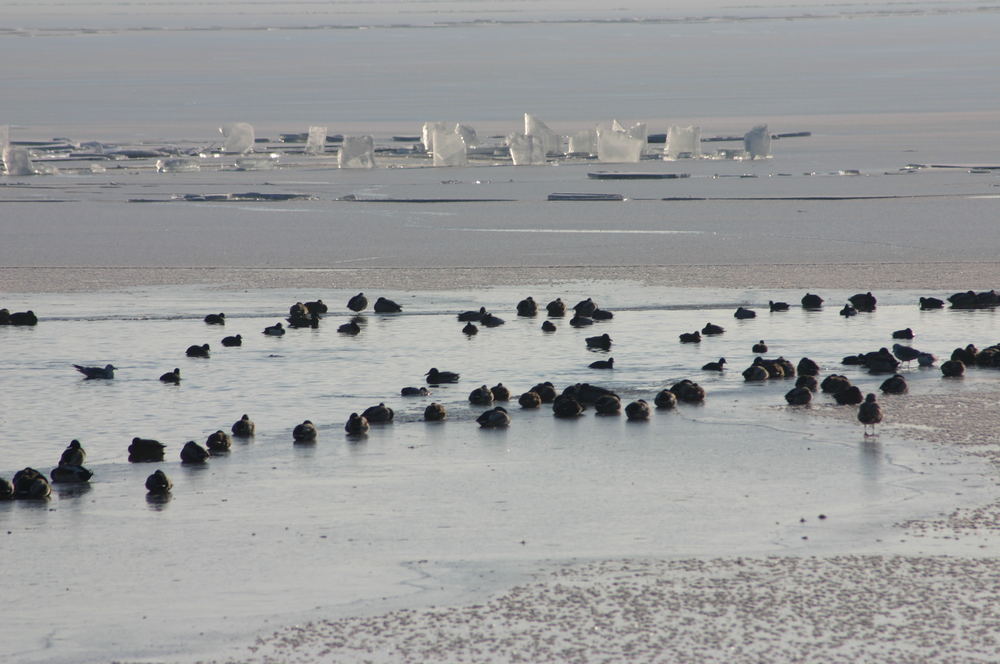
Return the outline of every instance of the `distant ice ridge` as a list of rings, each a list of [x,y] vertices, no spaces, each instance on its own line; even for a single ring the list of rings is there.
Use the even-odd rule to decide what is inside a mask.
[[[753,159],[770,157],[770,146],[771,138],[766,124],[762,124],[754,127],[744,135],[744,150],[748,158]]]
[[[364,136],[344,136],[338,155],[338,168],[370,169],[375,167],[374,150],[374,140],[371,135]]]
[[[701,128],[697,126],[670,126],[667,133],[666,146],[663,159],[675,160],[681,158],[696,158],[701,157]]]
[[[219,129],[225,139],[223,147],[223,151],[227,153],[244,154],[252,151],[254,146],[255,138],[254,128],[249,123],[241,122],[225,125]]]

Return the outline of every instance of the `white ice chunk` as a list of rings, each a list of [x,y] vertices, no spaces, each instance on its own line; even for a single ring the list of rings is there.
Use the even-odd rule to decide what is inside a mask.
[[[21,176],[34,175],[36,172],[27,149],[23,147],[13,146],[6,144],[3,148],[2,156],[5,169],[8,176]]]
[[[546,156],[541,141],[533,136],[529,136],[519,132],[514,132],[507,136],[507,143],[510,150],[512,161],[515,166],[524,165],[538,165],[546,163]]]
[[[374,152],[374,141],[371,135],[363,136],[344,136],[338,155],[338,168],[370,169],[375,167]]]
[[[326,139],[327,135],[327,127],[323,126],[309,126],[307,141],[304,150],[305,154],[315,155],[325,152]]]
[[[615,131],[609,131],[598,129],[598,159],[602,162],[634,163],[639,161],[645,142],[631,136],[627,132]]]
[[[445,130],[433,132],[431,140],[433,147],[433,166],[464,166],[468,164],[466,145],[461,136],[452,131]]]
[[[0,125],[0,150],[5,149],[9,141],[9,125]]]
[[[446,132],[447,130],[445,123],[441,122],[425,122],[422,127],[422,143],[426,152],[433,152],[433,137],[435,132]]]
[[[543,122],[532,115],[525,112],[524,117],[525,135],[534,137],[536,141],[540,141],[543,149],[546,155],[561,152],[561,138]]]
[[[701,156],[701,131],[700,126],[669,126],[667,136],[667,143],[664,158],[673,160],[684,157],[696,158]]]
[[[569,142],[568,151],[572,153],[592,155],[596,155],[598,142],[596,129],[589,129],[576,132],[569,137]]]
[[[770,154],[770,144],[771,140],[767,125],[755,125],[744,137],[744,150],[751,159],[758,158],[767,158]]]
[[[454,131],[457,135],[461,136],[467,148],[471,149],[476,148],[479,144],[477,133],[473,127],[462,124],[456,124]]]
[[[160,173],[171,173],[194,172],[200,171],[200,164],[197,159],[187,158],[170,158],[168,159],[161,159],[156,162],[156,170]]]
[[[241,122],[225,125],[219,129],[225,138],[223,149],[224,152],[229,153],[243,154],[252,151],[255,139],[254,129],[250,123]]]

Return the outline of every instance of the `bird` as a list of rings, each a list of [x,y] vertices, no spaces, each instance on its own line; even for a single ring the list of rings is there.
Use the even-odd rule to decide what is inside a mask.
[[[203,463],[209,458],[210,454],[207,450],[199,445],[194,441],[187,441],[181,449],[180,456],[181,462],[190,464],[195,463]]]
[[[220,452],[226,452],[231,449],[232,441],[230,435],[221,430],[218,430],[209,435],[206,441],[206,446],[209,451],[213,453]]]
[[[598,308],[593,311],[590,317],[595,321],[602,320],[610,320],[614,318],[614,313],[610,311],[603,309]]]
[[[402,311],[402,307],[400,305],[393,301],[383,297],[379,297],[373,306],[373,310],[377,313],[397,313]]]
[[[660,409],[671,409],[676,407],[677,401],[676,395],[670,389],[664,389],[657,393],[654,399],[654,405]]]
[[[179,368],[175,368],[173,371],[167,372],[161,375],[158,379],[162,382],[172,384],[179,384],[181,379],[180,374]]]
[[[588,298],[577,303],[573,308],[577,315],[581,316],[590,317],[597,308],[597,304],[589,296]]]
[[[221,344],[225,347],[238,347],[242,345],[242,337],[240,334],[224,337],[221,341]]]
[[[708,322],[702,329],[700,334],[708,336],[715,335],[720,335],[724,333],[724,328],[718,325]]]
[[[73,439],[69,444],[62,454],[59,461],[59,465],[75,465],[79,466],[83,464],[86,458],[86,452],[79,440]]]
[[[621,400],[617,395],[611,394],[605,394],[598,398],[594,404],[597,415],[619,415],[621,411]]]
[[[845,304],[843,308],[839,311],[839,315],[846,317],[851,317],[857,315],[858,311],[855,307],[850,304]]]
[[[639,399],[628,404],[625,409],[626,418],[630,421],[639,421],[648,420],[650,413],[650,409],[648,404],[644,399]]]
[[[718,361],[714,362],[709,362],[703,365],[701,370],[708,371],[723,371],[726,363],[726,359],[724,357],[720,357]]]
[[[0,501],[14,499],[14,488],[10,481],[5,478],[0,477]],[[1,321],[0,324],[4,324]]]
[[[477,417],[477,422],[481,428],[505,428],[510,425],[511,419],[506,409],[500,406],[496,406],[491,410],[485,411]]]
[[[486,385],[483,385],[471,391],[468,398],[469,402],[476,405],[490,405],[493,403],[494,399],[492,392]]]
[[[368,300],[362,292],[350,298],[347,304],[348,309],[358,313],[367,308],[368,304]]]
[[[204,344],[200,345],[191,345],[186,350],[186,356],[191,357],[204,358],[208,358],[210,354],[210,348],[209,344]]]
[[[394,416],[394,410],[390,407],[386,406],[383,401],[378,404],[367,408],[362,412],[361,416],[365,418],[369,423],[382,424],[393,422]]]
[[[425,374],[427,383],[432,385],[446,383],[457,383],[460,377],[459,373],[447,371],[440,371],[436,368],[432,368]]]
[[[541,328],[544,332],[556,332],[557,328],[551,321],[547,320],[542,323]]]
[[[796,380],[795,387],[803,387],[812,392],[816,392],[818,388],[818,382],[815,376],[813,375],[804,374],[799,376]]]
[[[45,476],[35,469],[30,467],[27,467],[15,474],[12,479],[12,494],[14,498],[39,499],[43,499],[48,498],[51,494],[51,486]]]
[[[225,325],[225,315],[223,312],[218,314],[209,314],[204,317],[204,323],[212,325]]]
[[[801,302],[802,307],[808,309],[817,309],[821,308],[824,300],[819,295],[808,293],[802,297]]]
[[[289,307],[289,319],[308,318],[309,312],[304,303],[300,302],[297,302]]]
[[[322,315],[328,312],[328,307],[320,298],[315,301],[308,301],[304,304],[307,310],[310,314]]]
[[[845,376],[837,374],[832,374],[823,379],[820,385],[821,391],[825,393],[834,394],[850,387],[851,385],[849,379]]]
[[[964,375],[965,367],[966,365],[960,360],[952,359],[942,363],[940,368],[944,377],[959,377]]]
[[[295,329],[310,328],[317,329],[319,328],[320,316],[316,313],[309,313],[308,311],[304,314],[300,314],[288,317],[287,319],[290,328]]]
[[[786,401],[791,405],[808,405],[811,401],[812,393],[807,387],[795,387],[785,394]]]
[[[555,388],[551,382],[545,381],[546,382],[539,383],[532,387],[530,391],[534,392],[539,395],[542,403],[550,403],[554,401],[557,395]]]
[[[932,297],[919,297],[919,306],[921,310],[942,309],[944,305],[944,301],[938,298]]]
[[[701,343],[701,335],[699,331],[695,331],[690,333],[683,333],[679,335],[679,339],[681,343]]]
[[[315,425],[309,420],[305,420],[300,424],[296,425],[293,429],[292,435],[295,442],[315,442],[317,435],[317,431]]]
[[[24,312],[15,312],[9,314],[8,324],[15,326],[35,326],[38,322],[38,318],[32,310],[28,310]]]
[[[601,360],[595,361],[589,364],[588,367],[594,369],[614,369],[614,357],[610,357],[606,360]]]
[[[129,455],[128,460],[134,462],[162,461],[164,456],[165,445],[153,439],[145,439],[134,436],[128,448]]]
[[[879,388],[884,394],[902,394],[907,393],[908,387],[905,378],[899,374],[895,374],[895,375],[883,381]]]
[[[871,312],[875,310],[877,301],[874,295],[870,292],[852,295],[848,300],[859,312]]]
[[[482,318],[480,322],[485,327],[490,328],[497,327],[504,324],[505,320],[501,318],[490,313],[486,313]]]
[[[868,437],[867,429],[870,425],[872,428],[872,436],[876,435],[875,430],[875,425],[883,421],[883,415],[880,406],[877,402],[875,394],[870,393],[865,397],[865,401],[859,407],[857,416],[859,421],[864,425],[865,436]]]
[[[762,338],[756,343],[752,347],[752,352],[760,354],[768,352],[768,347]]]
[[[349,418],[344,427],[345,431],[348,435],[359,436],[369,433],[370,427],[369,421],[364,415],[360,415],[356,412],[350,414]]]
[[[559,395],[553,402],[553,413],[556,418],[571,418],[576,417],[582,414],[583,408],[582,404],[572,397],[564,395]]]
[[[797,365],[797,373],[801,375],[813,376],[817,376],[820,371],[818,364],[813,360],[807,357],[802,357]]]
[[[540,395],[533,391],[528,391],[521,394],[518,399],[518,403],[522,408],[529,409],[540,408],[542,401]]]
[[[88,482],[93,475],[91,471],[85,468],[81,465],[71,464],[61,464],[49,472],[53,483],[77,483]]]
[[[548,316],[553,317],[565,317],[566,309],[565,303],[559,297],[554,300],[549,302],[546,306]]]
[[[516,311],[518,316],[527,317],[532,317],[537,315],[537,304],[530,295],[524,299],[518,302],[516,306]]]
[[[892,339],[913,339],[915,335],[910,327],[904,329],[893,331],[891,335]]]
[[[789,304],[785,302],[777,301],[778,302],[769,300],[769,310],[772,312],[781,312],[789,310]]]
[[[895,343],[892,347],[892,353],[899,361],[907,363],[907,364],[913,360],[916,360],[926,353],[912,347]]]
[[[480,307],[479,311],[473,311],[473,310],[462,312],[457,315],[457,320],[460,322],[479,322],[487,313],[486,307]]]
[[[759,364],[753,364],[743,371],[742,374],[746,382],[753,382],[764,381],[769,378],[769,374],[766,368]]]
[[[471,322],[467,322],[465,326],[461,329],[463,333],[468,336],[473,336],[478,334],[479,329],[475,324]]]
[[[149,494],[158,495],[168,494],[172,489],[173,484],[169,477],[163,471],[158,469],[148,477],[145,482],[145,486]]]
[[[277,322],[276,324],[264,328],[263,334],[270,336],[283,336],[286,332],[281,322]]]
[[[424,421],[442,421],[446,419],[447,415],[445,407],[441,404],[434,402],[426,407],[424,411]]]
[[[359,334],[361,330],[360,326],[356,322],[352,320],[340,325],[337,329],[337,333],[353,336]]]
[[[748,319],[756,317],[756,312],[752,311],[741,306],[734,312],[734,317],[738,319]]]
[[[604,335],[589,337],[585,339],[586,345],[589,348],[596,348],[608,350],[612,344],[612,339],[606,332]]]
[[[579,314],[574,314],[574,316],[570,319],[569,324],[573,327],[584,327],[588,326],[593,325],[594,321],[590,318]]]
[[[401,396],[428,396],[431,392],[427,388],[422,386],[418,387],[409,386],[407,387],[403,387],[400,392]]]
[[[687,403],[700,403],[704,401],[705,397],[705,390],[698,384],[688,379],[682,379],[670,387],[670,391],[674,393],[678,400]]]
[[[86,379],[113,379],[116,367],[108,363],[105,367],[90,367],[73,364],[76,370],[83,374]]]
[[[231,431],[234,436],[245,438],[254,436],[255,432],[255,423],[251,420],[247,414],[243,414],[241,418],[234,423],[231,428]]]
[[[511,394],[509,389],[501,383],[498,384],[490,388],[494,401],[509,401]]]
[[[852,385],[844,389],[833,394],[834,400],[840,405],[856,405],[861,403],[863,399],[861,391],[857,386]]]

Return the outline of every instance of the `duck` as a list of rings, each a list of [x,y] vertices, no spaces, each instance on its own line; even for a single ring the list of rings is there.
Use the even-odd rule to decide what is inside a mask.
[[[595,321],[599,321],[610,320],[614,318],[614,313],[608,310],[597,308],[592,313],[590,317]]]
[[[484,327],[491,328],[497,327],[501,325],[505,324],[505,320],[501,318],[490,313],[486,313],[482,318],[480,322]]]
[[[53,483],[81,483],[88,482],[93,475],[92,472],[81,465],[71,464],[61,464],[50,472],[50,476]]]
[[[315,301],[307,301],[305,304],[306,309],[310,314],[321,315],[328,312],[328,306],[320,298]]]
[[[359,313],[367,308],[368,304],[368,300],[362,291],[348,299],[347,308],[356,313]]]
[[[942,363],[940,368],[944,377],[960,377],[964,375],[966,365],[960,360],[951,359]]]
[[[772,312],[781,312],[788,311],[790,307],[788,303],[779,301],[775,301],[769,300],[769,310]]]
[[[805,374],[799,376],[796,380],[795,387],[803,387],[814,393],[818,390],[818,381],[814,375]]]
[[[462,312],[457,315],[457,320],[460,322],[480,322],[484,316],[487,315],[487,311],[485,307],[480,307],[479,311],[468,311]]]
[[[817,363],[808,357],[802,357],[797,365],[797,373],[801,375],[816,376],[820,373],[820,369]]]
[[[539,395],[543,403],[550,403],[554,401],[557,396],[556,390],[553,384],[549,381],[545,381],[537,384],[529,390]]]
[[[597,348],[606,350],[610,349],[612,342],[611,337],[606,333],[599,336],[587,337],[585,340],[587,348]]]
[[[720,335],[724,333],[724,328],[718,325],[709,322],[701,329],[701,334],[707,336]]]
[[[264,328],[263,334],[270,336],[283,336],[286,332],[281,322],[277,322],[276,324]]]
[[[876,435],[875,429],[875,425],[883,421],[883,415],[880,406],[877,402],[875,394],[869,393],[865,398],[864,402],[859,407],[857,416],[859,421],[863,424],[865,431],[865,436],[868,437],[867,429],[870,425],[872,429],[872,436]]]
[[[230,451],[232,444],[232,440],[230,435],[221,430],[218,430],[208,436],[206,442],[207,449],[212,453],[220,453]]]
[[[919,309],[924,310],[941,309],[944,305],[944,301],[938,298],[932,297],[919,297]]]
[[[677,382],[669,388],[675,395],[679,401],[690,403],[700,403],[704,401],[705,397],[705,390],[698,384],[688,379],[684,379]]]
[[[918,360],[921,356],[928,354],[915,348],[895,343],[892,347],[892,353],[899,361],[908,363],[914,360]]]
[[[884,394],[904,394],[908,392],[908,386],[904,377],[900,374],[896,374],[882,382],[879,388]]]
[[[824,301],[823,298],[816,294],[806,293],[801,299],[801,306],[806,309],[818,309],[822,307]]]
[[[200,346],[194,345],[189,346],[186,350],[186,357],[207,358],[210,356],[210,347],[207,343]]]
[[[754,353],[759,354],[768,353],[768,347],[764,340],[762,339],[755,343],[750,350]]]
[[[357,436],[363,435],[368,433],[370,429],[370,425],[369,421],[366,417],[355,412],[356,413],[351,413],[344,427],[345,431],[348,435]]]
[[[500,382],[496,385],[491,387],[490,390],[493,396],[494,401],[509,401],[511,394],[509,389]]]
[[[834,400],[840,405],[856,405],[861,403],[863,399],[862,393],[857,386],[852,385],[847,388],[833,394]]]
[[[289,319],[308,318],[309,312],[304,303],[300,302],[297,302],[289,307]]]
[[[527,317],[533,317],[537,315],[537,304],[530,295],[524,299],[518,302],[516,306],[516,311],[518,316]]]
[[[565,316],[566,310],[566,305],[559,297],[554,300],[549,302],[546,306],[548,316],[553,317],[561,317]]]
[[[209,314],[204,317],[204,323],[212,325],[225,325],[225,315],[223,312],[218,314]]]
[[[231,431],[234,436],[245,438],[251,437],[255,435],[255,423],[251,420],[247,414],[243,414],[241,418],[234,423],[231,428]]]
[[[468,336],[473,336],[478,334],[479,329],[473,322],[468,322],[462,329],[462,333]]]
[[[289,328],[294,329],[310,328],[317,329],[319,328],[320,316],[315,313],[307,313],[303,315],[288,316],[287,321],[289,324]]]
[[[860,312],[871,312],[875,310],[877,301],[876,298],[870,291],[866,293],[859,293],[851,296],[847,300]]]
[[[598,360],[593,362],[588,365],[589,368],[594,369],[614,369],[614,357],[610,357],[606,360]]]
[[[699,331],[695,331],[688,333],[683,333],[679,335],[679,339],[681,343],[701,343],[701,335]]]
[[[186,464],[203,463],[208,459],[210,455],[209,451],[198,444],[194,441],[187,441],[181,449],[180,456],[181,462]]]
[[[14,498],[23,499],[43,499],[48,498],[51,494],[51,486],[43,474],[31,467],[27,467],[22,470],[15,473],[12,479],[12,494]]]
[[[460,377],[459,373],[447,371],[440,371],[436,368],[432,368],[425,374],[427,383],[432,385],[446,383],[457,383]]]
[[[963,348],[956,348],[951,355],[949,359],[961,361],[966,366],[975,365],[979,351],[977,347],[973,344],[969,344]]]
[[[626,416],[629,421],[641,421],[648,420],[650,415],[650,409],[648,403],[642,399],[638,399],[638,400],[631,402],[626,406],[625,411]]]
[[[112,364],[108,364],[104,367],[94,367],[84,366],[73,364],[74,368],[82,374],[84,375],[85,379],[113,379],[116,368]]]
[[[661,389],[656,395],[654,399],[654,405],[659,409],[667,410],[675,408],[677,403],[677,396],[669,389]]]
[[[589,326],[594,324],[593,319],[579,314],[575,314],[570,320],[569,323],[572,327],[576,327],[576,328]]]
[[[846,317],[850,317],[858,315],[858,310],[850,304],[845,304],[843,308],[839,311],[839,315]]]
[[[812,397],[812,391],[805,387],[799,387],[797,386],[788,391],[785,395],[785,398],[788,404],[794,406],[810,404]]]
[[[163,471],[159,469],[147,477],[145,484],[148,494],[161,495],[169,493],[172,489],[173,484],[169,477]]]
[[[62,454],[59,461],[59,465],[75,465],[79,466],[83,464],[86,458],[86,452],[79,440],[73,439],[69,444]]]
[[[893,331],[891,334],[891,338],[896,339],[913,339],[915,335],[910,327],[904,329]]]
[[[757,313],[740,305],[734,313],[734,317],[741,320],[755,318]]]
[[[35,326],[38,322],[38,318],[32,310],[26,310],[28,311],[10,313],[7,319],[7,324],[15,326]]]
[[[481,428],[505,428],[510,425],[511,419],[506,409],[500,406],[496,406],[492,410],[488,410],[479,415],[476,420]]]
[[[558,328],[551,321],[547,320],[541,324],[541,329],[545,332],[555,332]]]
[[[400,392],[401,396],[426,396],[432,393],[424,386],[417,387],[413,386],[409,386],[407,387],[403,387]]]
[[[352,320],[340,325],[337,329],[338,333],[347,335],[354,336],[360,333],[361,329],[359,325],[354,321]]]
[[[580,316],[590,317],[598,307],[596,303],[589,296],[588,298],[577,303],[573,308],[577,315]]]
[[[242,338],[241,334],[235,334],[237,335],[225,336],[221,341],[222,346],[227,347],[238,347],[242,346]]]
[[[605,394],[598,398],[594,405],[596,414],[601,415],[620,415],[622,406],[620,398],[616,395],[612,394]]]
[[[14,495],[14,488],[11,482],[5,478],[0,477],[0,501],[13,499]],[[4,324],[1,321],[0,324]]]
[[[369,423],[380,424],[384,424],[391,423],[394,418],[394,410],[390,407],[386,406],[383,401],[378,404],[367,408],[362,412],[361,416],[365,418]]]
[[[702,368],[703,371],[723,371],[726,363],[726,359],[724,357],[720,357],[718,361],[714,362],[709,362],[703,365]]]
[[[483,385],[471,391],[468,398],[470,403],[477,405],[491,405],[494,400],[493,394],[486,385]]]
[[[445,407],[439,403],[433,402],[426,407],[424,411],[424,421],[442,421],[446,419],[447,415]]]
[[[556,418],[572,418],[580,416],[583,412],[583,407],[581,403],[571,396],[563,395],[559,395],[553,402],[553,413]]]
[[[518,402],[521,407],[525,409],[533,409],[538,408],[542,405],[542,400],[539,394],[533,391],[528,391],[521,394],[518,399]]]
[[[402,311],[402,307],[397,303],[389,299],[383,297],[379,297],[374,304],[373,309],[376,313],[398,313]]]
[[[742,374],[746,382],[756,382],[768,380],[769,374],[766,368],[759,364],[753,364],[743,371]]]
[[[309,420],[305,420],[300,424],[296,425],[293,429],[292,435],[295,442],[315,442],[317,435],[317,430],[314,424]]]
[[[820,388],[823,393],[834,394],[850,387],[852,385],[846,376],[836,374],[832,374],[823,379],[820,385]]]
[[[175,368],[173,371],[167,372],[161,375],[158,379],[162,382],[176,385],[180,383],[181,378],[179,368]]]
[[[128,460],[131,462],[139,462],[162,461],[164,456],[165,445],[156,440],[134,437],[131,442],[128,448],[129,455]]]

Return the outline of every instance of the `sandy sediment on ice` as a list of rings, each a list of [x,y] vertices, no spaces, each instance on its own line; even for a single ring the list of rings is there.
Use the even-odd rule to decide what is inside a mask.
[[[497,286],[542,285],[582,280],[629,280],[652,286],[733,288],[746,289],[925,289],[934,293],[992,287],[1000,267],[998,262],[935,263],[767,264],[718,265],[706,264],[613,266],[550,266],[347,268],[312,267],[308,268],[172,267],[0,267],[0,289],[5,292],[75,292],[162,285],[212,285],[223,289],[302,288],[374,289],[379,288],[433,290]]]

